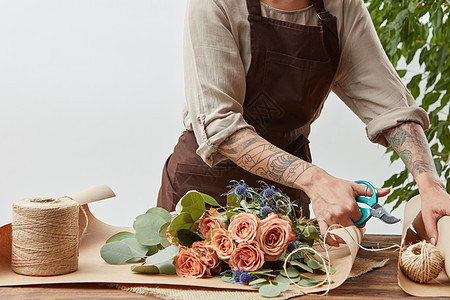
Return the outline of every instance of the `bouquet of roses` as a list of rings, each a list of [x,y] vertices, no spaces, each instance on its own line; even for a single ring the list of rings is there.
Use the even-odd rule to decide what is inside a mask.
[[[174,212],[169,212],[161,208],[151,208],[144,214],[137,217],[133,225],[136,233],[120,232],[108,239],[101,250],[101,255],[106,262],[113,264],[121,264],[126,262],[141,263],[130,267],[133,272],[152,274],[176,274],[183,277],[192,278],[210,277],[214,275],[219,275],[224,282],[247,284],[259,289],[260,294],[267,297],[275,296],[288,289],[291,283],[308,287],[322,285],[324,281],[305,275],[309,273],[322,274],[335,271],[317,260],[311,247],[319,237],[319,231],[316,220],[308,219],[297,215],[296,206],[283,192],[261,181],[261,188],[251,188],[243,181],[233,181],[229,191],[224,194],[227,198],[227,205],[223,207],[212,197],[196,191],[190,191],[181,198]]]

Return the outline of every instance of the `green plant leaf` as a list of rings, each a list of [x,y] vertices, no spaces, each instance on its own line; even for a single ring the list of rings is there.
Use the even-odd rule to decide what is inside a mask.
[[[175,237],[177,236],[177,232],[182,229],[191,229],[191,228],[194,223],[194,221],[190,213],[186,212],[181,212],[178,216],[174,218],[170,224],[169,232]]]
[[[158,274],[160,273],[159,269],[155,266],[141,265],[135,265],[131,266],[131,271],[138,273],[149,274]]]
[[[100,251],[101,256],[107,263],[112,264],[122,264],[129,260],[129,259],[133,258],[132,252],[128,245],[119,241],[113,241],[102,246],[101,250]]]
[[[285,273],[284,269],[280,271],[280,275],[287,277],[288,277],[288,276],[292,278],[292,277],[296,277],[299,276],[299,271],[292,267],[288,268],[287,268]]]
[[[205,203],[210,205],[213,206],[220,206],[220,204],[212,197],[208,195],[203,193],[199,193],[200,195],[203,199]]]
[[[277,286],[270,284],[266,285],[264,285],[259,288],[259,294],[264,297],[270,297],[268,298],[276,297],[281,294],[281,289]]]
[[[107,243],[109,243],[115,241],[120,241],[127,238],[134,238],[135,236],[135,234],[131,232],[128,232],[124,231],[115,234],[109,238],[106,242]]]
[[[205,204],[204,200],[202,196],[199,192],[195,191],[190,191],[183,196],[181,200],[182,212],[188,212],[191,216],[194,221],[198,220],[204,213],[205,211]]]
[[[231,193],[227,195],[227,206],[230,207],[239,207],[239,199],[238,199],[236,194],[235,193]]]
[[[137,216],[134,222],[133,227],[136,231],[136,238],[140,243],[144,245],[151,246],[159,244],[160,240],[159,231],[161,226],[166,223],[164,219],[158,215],[150,214],[145,214]]]
[[[291,284],[285,283],[277,283],[277,287],[279,288],[281,292],[283,292],[289,289],[290,285]]]
[[[306,262],[307,264],[307,265],[313,269],[320,269],[321,265],[319,262],[314,259],[310,259]]]
[[[168,260],[170,261],[167,261],[157,265],[157,269],[158,268],[160,273],[163,274],[173,275],[176,274],[176,270],[174,264],[173,265],[173,260]]]
[[[276,282],[283,283],[291,283],[291,280],[288,278],[282,275],[277,275],[275,279]]]
[[[165,248],[169,247],[171,245],[169,241],[167,239],[166,233],[167,229],[170,224],[170,222],[166,222],[168,223],[163,224],[160,229],[159,233],[160,239],[160,244]]]
[[[147,257],[146,262],[147,265],[157,265],[164,262],[168,261],[172,259],[178,254],[179,250],[178,246],[172,245],[168,247],[149,257]]]
[[[254,280],[250,282],[249,281],[249,285],[253,285],[263,283],[268,282],[267,279],[263,278],[259,278]]]
[[[146,256],[151,256],[155,254],[159,251],[158,246],[159,245],[155,245],[153,246],[149,246],[149,248],[146,254]]]
[[[177,232],[177,236],[178,238],[180,243],[184,246],[190,247],[194,242],[203,240],[203,238],[201,237],[196,233],[190,230],[186,229],[181,229]]]
[[[157,215],[161,217],[166,221],[164,222],[169,222],[171,221],[171,217],[170,213],[166,210],[162,208],[158,207],[153,207],[148,210],[147,210],[146,214],[152,214]]]
[[[322,280],[316,279],[303,279],[299,281],[298,284],[305,287],[312,287],[322,282]]]
[[[313,272],[313,269],[305,264],[302,263],[297,261],[291,261],[290,263],[291,265],[299,267],[304,270],[311,273]]]
[[[120,242],[127,244],[129,247],[131,251],[133,256],[138,257],[142,257],[146,255],[148,250],[150,246],[146,246],[139,243],[136,238],[126,238],[128,239],[124,239]]]

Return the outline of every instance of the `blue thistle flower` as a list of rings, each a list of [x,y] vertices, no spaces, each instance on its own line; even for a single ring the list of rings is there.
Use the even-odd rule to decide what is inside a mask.
[[[228,192],[221,195],[224,196],[234,193],[235,193],[239,201],[240,200],[246,200],[248,196],[248,198],[253,198],[253,194],[254,190],[245,183],[244,180],[239,181],[234,180],[230,181],[234,184],[227,186],[232,189]]]
[[[271,212],[274,212],[273,208],[269,206],[263,206],[260,210],[260,217],[263,219],[267,217]]]
[[[242,271],[238,269],[239,270],[234,270],[232,274],[232,277],[235,282],[239,283],[240,281],[240,277],[243,272],[244,271]]]
[[[256,275],[252,275],[245,271],[243,271],[240,276],[240,283],[243,284],[247,285],[252,281],[258,278]]]
[[[291,242],[288,244],[287,251],[286,249],[287,253],[290,253],[299,247],[298,246],[295,242]]]

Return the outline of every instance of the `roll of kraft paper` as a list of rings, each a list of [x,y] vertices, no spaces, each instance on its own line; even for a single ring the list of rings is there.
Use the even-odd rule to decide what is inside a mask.
[[[78,223],[79,215],[79,203],[68,197],[62,197],[60,198],[42,198],[22,199],[18,200],[13,203],[12,237],[12,257],[11,266],[14,272],[24,275],[41,276],[48,276],[65,274],[78,270],[79,227]]]

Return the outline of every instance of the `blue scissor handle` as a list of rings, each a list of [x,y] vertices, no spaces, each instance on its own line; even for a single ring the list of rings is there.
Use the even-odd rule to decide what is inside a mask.
[[[357,180],[359,181],[355,181],[355,183],[359,183],[367,185],[370,189],[372,193],[372,195],[370,198],[362,196],[357,197],[356,200],[357,202],[364,203],[371,207],[377,203],[378,203],[378,195],[376,190],[374,186],[368,182],[363,180]],[[358,226],[367,222],[371,217],[371,212],[370,208],[359,207],[361,212],[363,216],[360,220],[354,223],[357,227]]]

